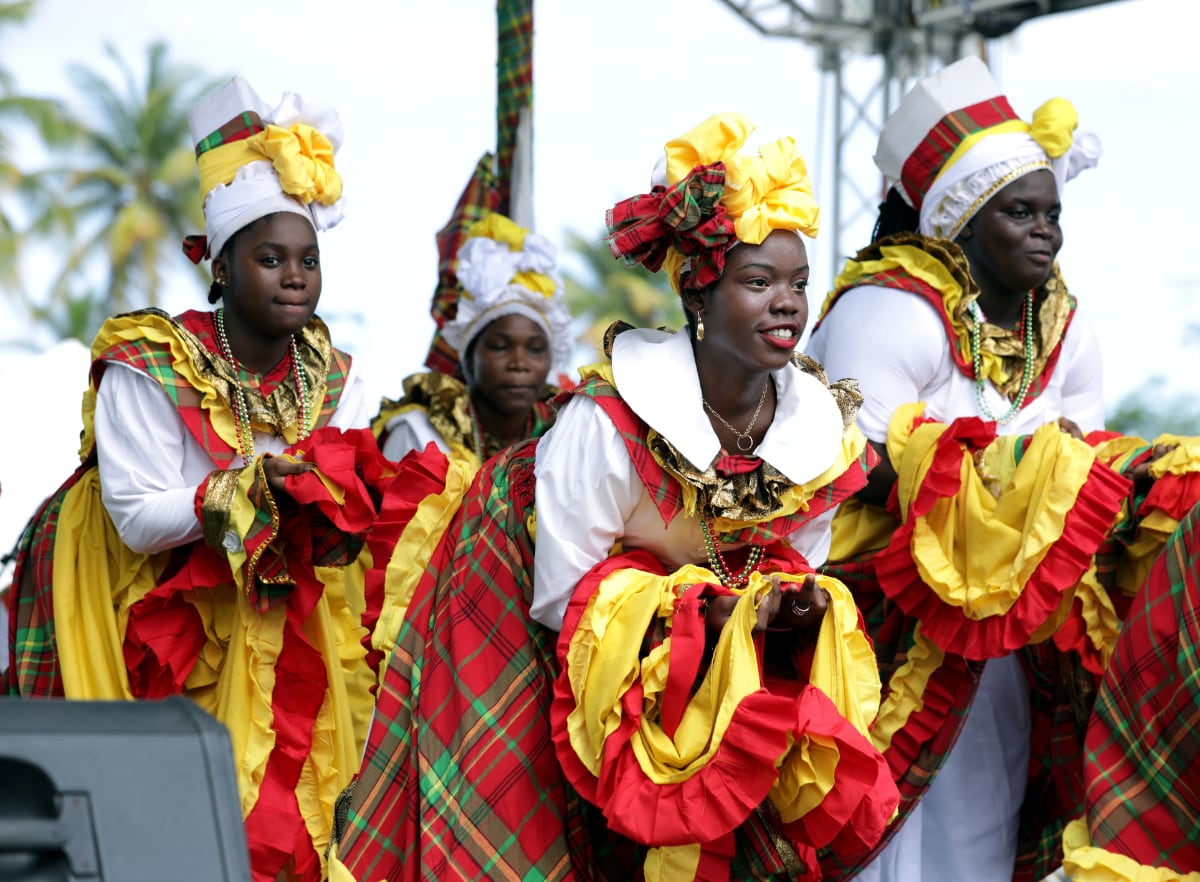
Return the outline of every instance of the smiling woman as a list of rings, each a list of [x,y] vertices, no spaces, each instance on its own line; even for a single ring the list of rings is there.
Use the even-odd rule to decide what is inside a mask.
[[[1087,319],[1088,301],[1069,293],[1056,258],[1064,241],[1060,221],[1065,184],[1099,159],[1099,139],[1078,130],[1075,108],[1061,97],[1045,102],[1025,123],[978,58],[966,58],[917,83],[882,129],[874,157],[891,186],[871,243],[846,263],[823,307],[808,350],[835,376],[856,376],[865,396],[858,423],[884,457],[867,490],[839,509],[827,572],[851,582],[879,656],[884,699],[872,733],[902,789],[901,812],[877,847],[826,865],[826,877],[882,882],[953,877],[992,882],[1042,880],[1061,862],[1063,829],[1082,809],[1083,728],[1096,683],[1113,651],[1122,611],[1149,561],[1190,504],[1197,445],[1177,438],[1162,446],[1104,431],[1100,351]],[[1173,446],[1170,472],[1160,459]]]
[[[790,879],[815,871],[817,849],[867,848],[881,835],[898,797],[885,765],[865,735],[880,690],[873,657],[845,586],[812,573],[827,546],[829,522],[838,503],[863,485],[876,459],[852,421],[858,400],[851,384],[830,388],[817,364],[794,354],[806,320],[807,251],[802,236],[816,235],[818,212],[804,162],[790,137],[765,145],[757,155],[738,155],[753,126],[738,114],[711,118],[666,146],[666,171],[649,191],[614,206],[608,217],[613,255],[667,272],[689,311],[689,328],[678,332],[613,326],[606,342],[607,360],[581,369],[581,383],[560,397],[555,428],[484,463],[427,562],[412,575],[365,757],[330,870],[334,880],[519,878]]]

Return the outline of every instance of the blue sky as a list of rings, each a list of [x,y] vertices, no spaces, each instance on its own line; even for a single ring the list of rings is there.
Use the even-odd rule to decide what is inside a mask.
[[[241,74],[271,103],[287,89],[313,95],[342,110],[347,139],[338,159],[350,199],[347,220],[322,238],[325,285],[321,311],[331,322],[337,344],[355,354],[378,394],[395,394],[404,375],[420,367],[433,327],[427,311],[436,273],[435,231],[442,225],[477,158],[494,146],[494,0],[316,2],[312,0],[209,0],[201,5],[153,0],[39,0],[31,24],[3,32],[0,54],[23,92],[73,96],[64,69],[75,61],[115,74],[102,49],[109,42],[137,66],[153,39],[167,40],[173,58],[219,75]],[[1157,374],[1169,389],[1189,389],[1197,351],[1183,346],[1185,326],[1200,319],[1200,272],[1193,261],[1198,188],[1194,156],[1200,135],[1200,58],[1190,26],[1195,0],[1118,0],[1095,8],[1033,20],[1008,37],[988,44],[989,60],[1016,111],[1026,118],[1046,99],[1060,94],[1077,104],[1081,128],[1099,133],[1106,151],[1102,163],[1068,185],[1063,220],[1067,242],[1059,258],[1068,285],[1090,315],[1106,355],[1106,397],[1111,405]],[[599,239],[605,208],[646,186],[663,143],[714,112],[737,110],[757,124],[756,140],[791,134],[809,159],[822,198],[817,138],[820,80],[815,52],[800,41],[764,39],[718,0],[538,0],[535,10],[534,204],[537,230],[559,242],[569,230]],[[84,376],[69,391],[41,397],[29,424],[44,427],[57,412],[73,439]],[[813,310],[837,270],[825,238],[814,245]],[[205,306],[204,291],[181,273],[163,305],[172,311]],[[24,502],[9,491],[15,476],[0,474],[0,546]],[[845,160],[871,190],[879,180],[866,150]],[[0,373],[23,371],[16,353],[0,351]],[[847,75],[874,77],[873,62],[857,61]],[[45,268],[26,266],[34,285]]]

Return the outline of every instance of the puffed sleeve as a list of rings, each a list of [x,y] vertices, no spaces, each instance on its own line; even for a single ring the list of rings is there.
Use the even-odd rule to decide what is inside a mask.
[[[352,429],[369,427],[371,415],[366,395],[366,385],[358,369],[357,362],[352,362],[348,377],[338,404],[338,408],[330,419],[330,425],[340,429]]]
[[[886,440],[889,420],[900,405],[921,400],[923,391],[932,385],[938,372],[941,350],[937,342],[944,339],[945,333],[934,309],[913,294],[875,286],[863,286],[844,293],[823,321],[808,348],[808,353],[819,361],[831,380],[857,378],[864,400],[858,415],[859,426],[868,438],[878,442]],[[914,345],[914,341],[929,341],[928,345]]]
[[[625,524],[635,507],[642,487],[620,434],[608,416],[591,399],[575,396],[559,414],[553,429],[539,442],[535,466],[536,488],[536,537],[532,618],[553,629],[560,631],[568,601],[581,578],[598,563],[607,558],[615,542],[623,536]]]
[[[146,374],[120,363],[109,364],[97,392],[94,425],[103,502],[123,542],[136,552],[155,553],[202,538],[202,525],[193,508],[198,481],[188,481],[183,472],[189,434],[178,413],[159,384]]]
[[[1090,324],[1081,311],[1077,311],[1067,331],[1063,344],[1064,348],[1062,369],[1066,371],[1063,384],[1061,411],[1062,415],[1074,421],[1084,433],[1103,429],[1105,418],[1102,375],[1102,361],[1100,348]]]
[[[383,455],[389,460],[398,461],[406,454],[413,450],[423,450],[431,441],[444,453],[449,454],[450,450],[445,441],[429,420],[425,411],[415,408],[397,415],[388,421],[386,428],[387,436],[382,449]]]

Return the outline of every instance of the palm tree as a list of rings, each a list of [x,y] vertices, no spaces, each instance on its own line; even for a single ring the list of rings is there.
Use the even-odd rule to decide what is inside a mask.
[[[599,353],[604,333],[612,322],[622,320],[639,327],[681,326],[685,318],[678,299],[663,276],[650,273],[641,266],[628,266],[614,257],[603,239],[589,239],[571,231],[567,237],[569,251],[582,260],[593,280],[584,281],[564,271],[565,300],[573,315],[587,325],[579,337],[581,343]]]
[[[62,158],[63,200],[35,218],[35,231],[67,238],[68,254],[52,286],[49,302],[35,311],[35,317],[88,340],[101,316],[159,302],[163,266],[180,265],[177,257],[182,237],[203,228],[187,114],[197,97],[215,84],[195,70],[169,64],[166,44],[156,42],[148,49],[146,77],[140,83],[128,65],[110,45],[105,50],[121,75],[117,85],[86,67],[74,66],[67,71],[91,113],[89,122],[80,121],[81,137],[76,147]],[[89,277],[91,272],[106,272],[106,282],[98,291]],[[91,323],[85,330],[70,327],[78,321]]]
[[[13,154],[12,129],[8,123],[29,125],[45,144],[61,144],[71,136],[74,130],[61,104],[57,101],[20,94],[12,74],[0,65],[0,290],[19,297],[23,296],[18,268],[18,258],[26,237],[21,218],[45,211],[55,190],[49,183],[45,174],[18,167]],[[0,2],[0,30],[24,23],[33,9],[33,0],[20,2]]]

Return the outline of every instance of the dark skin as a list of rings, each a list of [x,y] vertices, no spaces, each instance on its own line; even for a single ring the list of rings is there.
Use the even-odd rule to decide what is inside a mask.
[[[967,257],[973,277],[980,289],[978,302],[990,324],[1009,329],[1015,328],[1021,319],[1027,294],[1045,283],[1051,276],[1055,259],[1063,244],[1063,233],[1060,223],[1061,207],[1054,175],[1048,170],[1042,169],[1021,177],[1004,187],[971,218],[955,240]],[[882,461],[871,473],[868,486],[857,494],[865,502],[884,505],[897,476],[883,444],[872,442]],[[1137,487],[1144,488],[1149,480],[1149,463],[1143,463],[1130,471]],[[1074,421],[1064,416],[1057,420],[1061,430],[1083,441],[1083,433]],[[1155,459],[1163,453],[1156,448]]]
[[[530,414],[544,386],[551,367],[552,358],[549,340],[541,327],[526,316],[513,314],[494,319],[473,341],[467,355],[474,381],[471,390],[472,403],[483,430],[496,438],[506,447],[525,440]]]
[[[808,319],[807,289],[810,271],[805,242],[794,232],[776,230],[759,245],[740,244],[728,252],[723,277],[704,291],[683,291],[683,306],[694,316],[703,318],[706,329],[703,341],[691,340],[703,397],[721,417],[741,431],[754,420],[748,433],[757,448],[774,418],[776,399],[771,373],[786,367]],[[808,629],[820,624],[829,600],[811,575],[799,586],[772,576],[772,589],[759,605],[756,629]],[[705,615],[709,631],[720,631],[731,614],[738,598],[731,596],[712,597]],[[738,451],[738,436],[706,410],[711,426],[726,451]],[[805,613],[793,613],[793,604]],[[763,407],[753,419],[761,399]]]
[[[302,330],[314,314],[322,291],[320,256],[315,231],[310,222],[295,214],[282,212],[262,217],[238,231],[212,263],[213,277],[221,288],[226,333],[232,355],[249,370],[266,374],[288,356],[293,336]],[[311,470],[312,464],[267,455],[262,465],[271,491],[284,494],[286,476]]]

